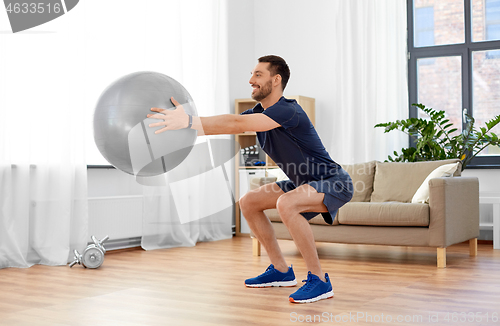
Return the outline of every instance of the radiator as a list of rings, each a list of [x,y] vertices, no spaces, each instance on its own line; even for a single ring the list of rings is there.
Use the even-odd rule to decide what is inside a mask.
[[[139,246],[142,235],[143,195],[137,195],[135,196],[92,197],[88,199],[89,225],[89,236],[94,235],[99,239],[103,238],[105,235],[109,235],[109,241],[105,242],[105,247],[111,250]]]

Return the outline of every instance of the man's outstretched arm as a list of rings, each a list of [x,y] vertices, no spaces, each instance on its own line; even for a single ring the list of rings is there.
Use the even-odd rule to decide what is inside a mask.
[[[199,136],[204,135],[229,134],[236,134],[248,131],[266,131],[280,126],[279,124],[264,114],[258,113],[257,114],[239,115],[227,114],[208,117],[199,117],[193,116],[191,128],[197,130]],[[175,111],[156,108],[150,110],[158,114],[148,114],[147,117],[160,120],[159,122],[150,124],[149,127],[161,127],[161,129],[156,130],[155,133],[160,133],[169,130],[175,130],[187,128],[189,124],[189,117],[185,112],[183,107],[173,98],[171,98],[172,102],[176,107]]]

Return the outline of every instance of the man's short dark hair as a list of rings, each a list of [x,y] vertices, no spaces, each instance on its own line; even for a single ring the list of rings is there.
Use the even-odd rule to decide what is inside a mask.
[[[270,63],[269,67],[269,71],[270,71],[272,76],[279,74],[282,79],[281,83],[283,92],[290,77],[290,71],[288,66],[284,59],[278,56],[274,55],[267,55],[259,58],[258,60],[260,63],[265,62]]]

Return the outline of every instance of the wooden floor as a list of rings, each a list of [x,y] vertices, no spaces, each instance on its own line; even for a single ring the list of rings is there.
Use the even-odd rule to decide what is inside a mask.
[[[293,304],[288,302],[288,296],[297,288],[246,288],[243,283],[245,278],[256,276],[265,270],[269,263],[265,250],[260,257],[253,257],[251,239],[242,237],[222,241],[203,243],[191,248],[178,248],[150,251],[137,250],[106,254],[105,262],[99,269],[38,266],[26,269],[0,269],[0,325],[272,325],[296,325],[301,321],[322,321],[327,324],[384,325],[500,325],[500,250],[493,250],[491,244],[478,244],[478,257],[469,257],[468,243],[449,247],[447,253],[447,269],[436,269],[436,249],[332,244],[318,244],[318,250],[324,270],[330,274],[336,297],[311,304]],[[293,265],[299,283],[306,275],[306,268],[293,242],[280,240],[287,262]]]

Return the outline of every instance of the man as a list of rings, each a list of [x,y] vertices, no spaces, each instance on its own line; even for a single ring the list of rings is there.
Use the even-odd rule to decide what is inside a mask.
[[[326,222],[332,224],[338,209],[352,198],[352,181],[348,174],[336,163],[330,157],[306,114],[296,101],[284,98],[283,93],[290,75],[288,65],[281,57],[270,55],[259,58],[249,82],[253,89],[252,98],[259,102],[254,108],[246,111],[239,115],[221,115],[210,117],[192,117],[187,115],[181,105],[172,98],[172,103],[178,107],[174,110],[150,109],[161,114],[149,114],[148,117],[164,121],[150,124],[150,127],[163,127],[155,133],[189,127],[198,130],[198,135],[235,134],[247,131],[256,131],[259,142],[262,148],[287,175],[289,180],[268,184],[249,192],[240,199],[240,207],[252,231],[266,250],[272,263],[263,274],[245,281],[247,287],[293,286],[297,284],[292,267],[288,267],[279,246],[271,223],[263,211],[272,208],[277,208],[283,222],[288,229],[309,270],[305,285],[289,296],[289,302],[300,303],[311,302],[333,297],[333,291],[328,274],[323,274],[318,256],[312,231],[308,221],[321,212]]]

